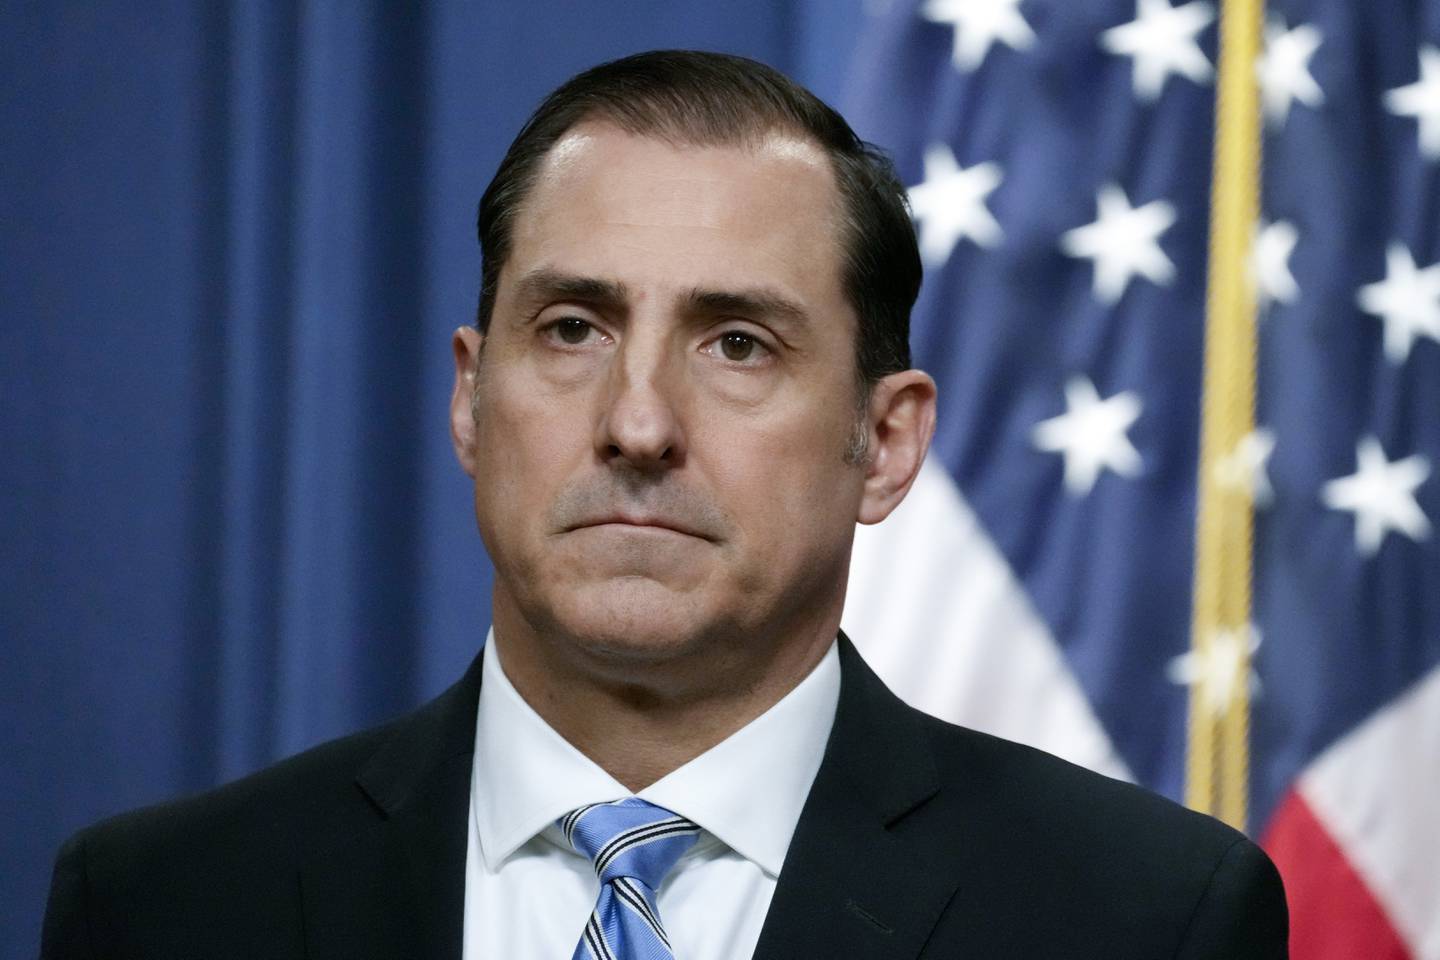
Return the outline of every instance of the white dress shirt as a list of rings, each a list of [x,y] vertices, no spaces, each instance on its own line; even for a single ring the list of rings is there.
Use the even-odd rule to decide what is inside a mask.
[[[485,646],[471,786],[464,915],[464,960],[570,960],[599,895],[599,882],[588,859],[575,852],[552,822],[577,806],[629,797],[632,793],[561,737],[521,698],[501,669],[492,634]],[[703,828],[694,847],[682,856],[658,891],[658,909],[678,960],[739,960],[753,954],[791,838],[818,768],[833,723],[840,687],[838,648],[833,644],[816,668],[775,706],[724,741],[640,792],[638,796],[689,818]]]

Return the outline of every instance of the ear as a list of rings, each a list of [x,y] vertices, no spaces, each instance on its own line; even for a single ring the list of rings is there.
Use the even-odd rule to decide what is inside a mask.
[[[936,387],[932,378],[922,371],[911,369],[886,376],[872,387],[868,405],[869,443],[863,492],[857,519],[859,523],[870,524],[881,522],[903,500],[919,471],[933,436],[936,413]]]
[[[477,460],[475,448],[475,426],[473,412],[473,401],[478,375],[478,368],[484,337],[474,326],[463,326],[455,331],[452,341],[455,365],[455,378],[450,407],[450,429],[453,445],[460,464],[467,474],[474,479],[477,469]]]

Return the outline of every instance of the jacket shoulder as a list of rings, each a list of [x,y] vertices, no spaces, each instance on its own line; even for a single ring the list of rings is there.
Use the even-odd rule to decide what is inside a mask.
[[[1118,831],[1132,836],[1139,845],[1159,838],[1170,844],[1178,833],[1217,850],[1226,847],[1244,835],[1211,817],[1196,813],[1148,789],[1092,771],[1036,748],[917,713],[927,735],[942,783],[949,787],[960,783],[1001,792],[1012,805],[1011,815],[1043,830],[1046,824],[1062,825],[1068,834],[1086,837],[1092,829],[1108,836]]]
[[[356,768],[388,737],[389,725],[320,745],[226,785],[193,796],[149,806],[105,819],[74,834],[61,848],[54,867],[42,933],[42,959],[185,954],[195,950],[191,920],[234,931],[293,927],[298,905],[293,877],[304,850],[343,829],[354,827],[368,801],[353,781]]]
[[[1122,933],[1127,942],[1152,944],[1158,955],[1181,957],[1284,957],[1288,922],[1281,879],[1268,857],[1238,830],[1136,785],[1109,778],[1036,749],[920,715],[940,781],[941,814],[963,832],[966,860],[984,863],[997,889],[992,903],[1044,905],[1047,935],[1076,938],[1070,946],[1080,956],[1114,931]],[[1057,956],[1071,955],[1053,940]]]
[[[372,864],[361,885],[387,875],[372,863],[417,840],[463,823],[463,787],[468,781],[480,671],[478,656],[462,679],[427,705],[390,723],[324,743],[229,784],[196,795],[112,817],[77,833],[62,848],[55,867],[42,937],[42,957],[221,956],[298,956],[305,952],[302,891],[307,877],[321,889],[344,888],[359,861]]]
[[[205,792],[111,817],[79,832],[64,849],[87,848],[90,863],[102,865],[113,856],[133,868],[138,863],[160,866],[173,857],[193,862],[208,853],[230,857],[292,856],[308,848],[323,850],[325,841],[347,835],[361,824],[380,820],[411,785],[423,784],[440,763],[473,749],[474,713],[479,690],[481,659],[477,656],[461,679],[430,702],[389,722],[320,744],[249,775]]]
[[[98,864],[117,856],[129,862],[165,860],[178,855],[191,861],[207,847],[220,849],[284,844],[347,811],[364,809],[368,802],[354,779],[369,757],[382,747],[403,720],[399,720],[326,742],[236,780],[187,797],[166,801],[109,817],[76,833],[63,849],[86,848],[88,861]]]

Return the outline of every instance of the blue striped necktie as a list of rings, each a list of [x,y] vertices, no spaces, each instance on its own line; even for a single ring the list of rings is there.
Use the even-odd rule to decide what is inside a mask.
[[[665,809],[632,796],[616,802],[581,806],[556,822],[575,850],[591,859],[602,885],[598,901],[573,955],[573,960],[674,960],[670,943],[660,921],[656,904],[656,890],[680,856],[696,842],[699,826]]]

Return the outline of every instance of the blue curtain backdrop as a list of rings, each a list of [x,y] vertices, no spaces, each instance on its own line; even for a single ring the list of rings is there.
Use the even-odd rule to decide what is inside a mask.
[[[231,779],[316,742],[402,712],[448,685],[478,649],[488,622],[489,571],[472,522],[467,485],[448,447],[449,333],[472,315],[478,279],[473,207],[508,141],[541,95],[580,68],[639,49],[680,45],[748,54],[782,68],[833,101],[840,98],[862,0],[678,0],[383,3],[5,3],[0,18],[0,540],[0,957],[33,957],[53,853],[64,836],[98,817]]]

